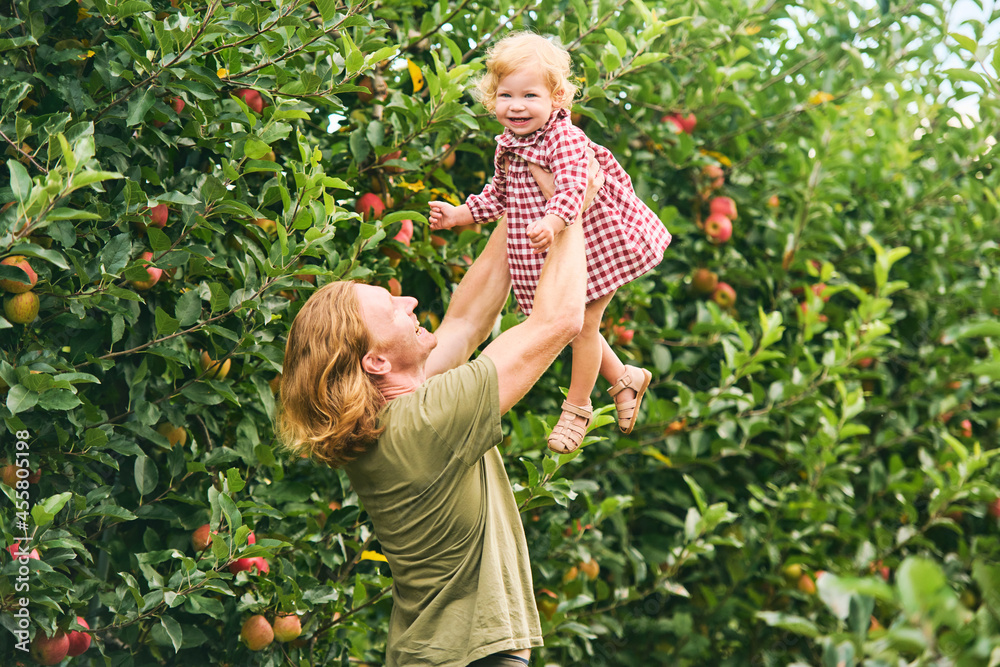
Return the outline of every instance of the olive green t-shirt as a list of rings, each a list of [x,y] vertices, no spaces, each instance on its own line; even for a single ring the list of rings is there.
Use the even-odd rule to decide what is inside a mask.
[[[534,597],[526,541],[509,480],[496,445],[502,440],[497,375],[493,362],[484,357],[429,379],[413,393],[391,400],[381,415],[384,433],[366,453],[346,466],[346,472],[370,517],[393,576],[393,606],[388,637],[386,666],[423,665],[461,667],[493,653],[542,646],[542,634]]]

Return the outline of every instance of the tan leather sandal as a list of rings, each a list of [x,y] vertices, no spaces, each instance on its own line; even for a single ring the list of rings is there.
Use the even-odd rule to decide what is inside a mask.
[[[592,406],[578,406],[565,401],[561,405],[562,412],[548,439],[548,448],[557,453],[567,454],[576,450],[581,444],[592,417]],[[578,418],[584,419],[582,425]]]
[[[635,419],[643,397],[650,383],[652,376],[648,370],[633,366],[625,365],[625,372],[608,391],[609,395],[613,398],[626,388],[632,388],[636,393],[635,399],[624,400],[621,404],[615,401],[616,408],[618,415],[618,424],[621,431],[627,434],[632,432],[635,424]]]

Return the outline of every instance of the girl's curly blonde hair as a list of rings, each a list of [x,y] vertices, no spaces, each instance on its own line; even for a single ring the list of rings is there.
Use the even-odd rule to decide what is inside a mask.
[[[497,90],[500,80],[505,76],[524,67],[532,67],[540,70],[544,77],[556,108],[571,108],[578,87],[570,80],[571,72],[571,60],[568,52],[540,35],[524,31],[509,34],[494,44],[487,53],[486,66],[486,74],[475,84],[479,100],[491,114],[495,111]]]

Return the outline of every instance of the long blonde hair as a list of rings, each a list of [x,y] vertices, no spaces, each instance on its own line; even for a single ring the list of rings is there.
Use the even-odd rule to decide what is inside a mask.
[[[295,453],[308,455],[333,467],[339,467],[358,457],[382,433],[377,416],[386,402],[369,375],[362,369],[362,358],[373,346],[374,338],[362,318],[354,282],[335,282],[322,287],[311,296],[296,316],[288,336],[280,392],[281,407],[278,419],[278,435],[285,447]]]
[[[568,52],[542,36],[525,31],[509,33],[487,51],[486,72],[476,84],[479,100],[491,114],[495,111],[497,90],[500,80],[505,76],[524,67],[538,69],[542,72],[556,108],[571,108],[578,87],[571,81],[571,59]]]

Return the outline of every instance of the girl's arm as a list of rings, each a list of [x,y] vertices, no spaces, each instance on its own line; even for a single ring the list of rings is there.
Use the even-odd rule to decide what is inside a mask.
[[[570,224],[583,210],[584,198],[587,191],[588,153],[589,141],[582,131],[569,124],[557,126],[551,136],[546,138],[546,150],[554,180],[555,192],[547,201],[545,209],[546,215],[556,215],[566,224]]]

